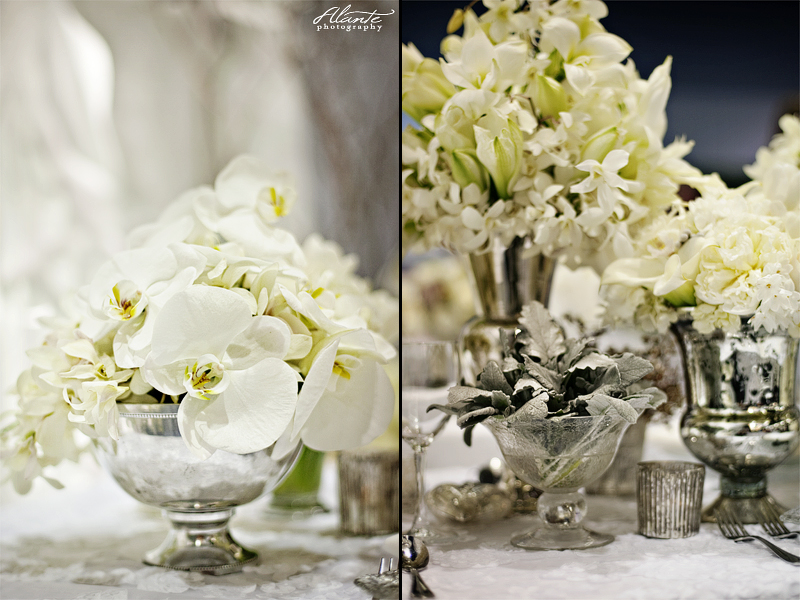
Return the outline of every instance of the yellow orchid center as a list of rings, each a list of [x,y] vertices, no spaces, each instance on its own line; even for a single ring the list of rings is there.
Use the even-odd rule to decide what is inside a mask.
[[[143,294],[133,282],[126,280],[119,282],[113,286],[111,295],[108,299],[108,303],[106,313],[109,317],[124,321],[129,320],[142,312],[146,303],[143,299]]]
[[[202,364],[198,360],[191,368],[187,365],[185,369],[184,380],[184,387],[189,395],[206,400],[211,400],[210,396],[217,395],[223,391],[225,386],[220,385],[224,378],[225,374],[224,366],[215,361]]]
[[[350,380],[350,374],[346,367],[338,360],[334,362],[333,370],[333,374],[337,375],[343,378],[343,379]]]

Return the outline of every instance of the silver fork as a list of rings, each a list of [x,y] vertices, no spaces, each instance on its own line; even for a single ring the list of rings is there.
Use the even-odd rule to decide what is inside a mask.
[[[765,545],[778,557],[790,563],[796,564],[800,563],[800,557],[792,554],[784,550],[765,539],[761,537],[748,534],[744,527],[738,519],[729,509],[721,507],[715,510],[714,514],[720,530],[725,537],[733,540],[736,542],[740,542],[756,540],[761,542]]]
[[[385,572],[393,570],[394,566],[394,558],[389,558],[388,565],[386,563],[386,558],[381,558],[380,561],[378,574],[381,574]]]
[[[761,506],[761,512],[758,518],[760,524],[770,536],[779,539],[784,539],[798,537],[800,532],[795,531],[791,531],[780,521],[780,516],[775,508],[771,505],[766,505],[762,501]]]

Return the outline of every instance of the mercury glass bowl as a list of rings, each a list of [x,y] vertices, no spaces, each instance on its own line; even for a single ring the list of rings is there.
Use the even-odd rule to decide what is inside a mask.
[[[159,547],[146,553],[143,560],[145,564],[189,571],[201,571],[218,574],[240,571],[243,565],[257,560],[257,553],[242,546],[231,537],[227,524],[236,507],[251,502],[276,487],[288,473],[299,455],[300,445],[285,457],[272,459],[272,447],[254,453],[241,455],[218,450],[206,460],[199,459],[186,446],[179,432],[177,414],[179,406],[174,404],[119,404],[119,439],[103,438],[93,440],[98,460],[128,494],[140,502],[160,508],[173,527]]]
[[[507,420],[490,418],[483,421],[495,437],[509,467],[522,480],[543,491],[536,508],[543,525],[531,531],[511,537],[511,545],[532,550],[584,549],[606,545],[614,540],[614,536],[590,530],[583,526],[582,521],[586,514],[586,501],[581,488],[599,477],[611,464],[622,436],[629,424],[620,417],[604,415],[555,418],[533,418],[514,422]]]

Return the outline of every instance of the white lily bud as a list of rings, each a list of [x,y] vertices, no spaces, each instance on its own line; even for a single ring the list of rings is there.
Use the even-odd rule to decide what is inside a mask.
[[[451,152],[457,150],[467,148],[473,150],[476,146],[473,129],[473,121],[467,118],[464,110],[458,106],[450,106],[442,113],[436,116],[434,127],[435,134],[444,149]]]
[[[402,110],[419,123],[425,115],[439,112],[444,104],[456,91],[454,86],[444,77],[440,63],[432,59],[423,57],[414,46],[402,46]]]
[[[600,131],[590,138],[584,148],[581,155],[581,160],[595,160],[601,163],[609,152],[615,148],[619,138],[619,134],[616,127],[610,127]]]
[[[506,199],[511,197],[510,189],[512,183],[516,180],[521,166],[523,137],[518,125],[512,119],[504,119],[496,115],[488,115],[480,119],[479,124],[474,126],[475,136],[477,144],[477,156],[489,172],[495,185],[499,198]]]
[[[489,182],[489,175],[487,171],[479,161],[475,151],[466,149],[452,151],[449,157],[453,178],[462,189],[475,182],[482,192],[488,188]]]
[[[540,73],[533,78],[531,89],[532,97],[535,108],[540,112],[541,116],[546,118],[555,116],[559,113],[568,109],[566,94],[562,85],[554,79]]]

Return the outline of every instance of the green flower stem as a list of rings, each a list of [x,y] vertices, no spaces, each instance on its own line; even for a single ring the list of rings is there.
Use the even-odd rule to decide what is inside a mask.
[[[276,507],[299,508],[316,505],[325,453],[303,446],[297,462],[287,478],[275,489],[272,496],[271,505]]]

